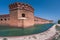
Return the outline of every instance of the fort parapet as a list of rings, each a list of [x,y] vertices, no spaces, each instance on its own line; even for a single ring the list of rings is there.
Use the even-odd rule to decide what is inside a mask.
[[[29,11],[34,12],[34,10],[30,5],[22,3],[16,2],[17,3],[10,4],[9,7],[10,11],[13,10],[19,10],[17,9],[21,10],[25,10]]]

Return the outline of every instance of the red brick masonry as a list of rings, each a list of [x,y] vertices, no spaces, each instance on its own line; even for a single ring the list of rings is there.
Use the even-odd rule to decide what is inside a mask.
[[[34,10],[30,5],[23,3],[15,2],[17,3],[10,4],[9,7],[10,14],[2,15],[0,15],[0,25],[8,25],[12,26],[23,27],[23,28],[33,26],[35,24],[39,24],[52,23],[53,21],[52,20],[48,20],[34,16]]]

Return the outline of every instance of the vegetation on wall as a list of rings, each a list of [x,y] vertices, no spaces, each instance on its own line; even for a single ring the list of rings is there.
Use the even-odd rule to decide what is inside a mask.
[[[58,20],[58,24],[60,24],[60,20]]]

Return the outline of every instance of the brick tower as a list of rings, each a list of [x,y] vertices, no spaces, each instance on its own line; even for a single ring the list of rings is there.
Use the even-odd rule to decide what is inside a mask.
[[[20,27],[24,28],[29,27],[33,25],[34,25],[34,10],[30,5],[22,3],[17,2],[9,5],[10,15],[10,25],[13,26]]]

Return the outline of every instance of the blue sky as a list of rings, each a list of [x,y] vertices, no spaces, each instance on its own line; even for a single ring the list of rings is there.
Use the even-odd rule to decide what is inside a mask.
[[[56,21],[55,22],[60,19],[60,0],[0,0],[0,15],[3,14],[8,14],[9,12],[9,4],[16,2],[21,2],[29,4],[35,9],[34,13],[36,17],[37,16],[45,19],[52,20]]]

